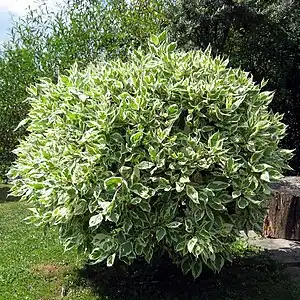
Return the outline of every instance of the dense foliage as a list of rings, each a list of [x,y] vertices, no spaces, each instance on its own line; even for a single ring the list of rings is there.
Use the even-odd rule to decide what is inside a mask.
[[[107,265],[111,267],[116,257],[130,264],[137,256],[142,256],[149,262],[155,252],[167,252],[181,267],[184,273],[191,271],[194,277],[200,275],[203,263],[214,270],[219,270],[230,256],[230,246],[242,229],[249,229],[260,223],[264,212],[265,199],[270,195],[269,183],[280,178],[292,152],[278,149],[278,144],[285,134],[285,125],[281,122],[282,116],[268,112],[268,104],[272,101],[273,93],[261,92],[261,86],[257,85],[248,74],[239,69],[227,68],[227,62],[218,57],[213,58],[208,51],[177,52],[175,43],[169,43],[165,40],[166,32],[158,36],[152,36],[148,52],[134,51],[127,62],[120,59],[91,66],[81,73],[75,65],[68,76],[60,75],[56,84],[46,78],[39,84],[30,88],[30,100],[31,109],[28,117],[21,125],[28,124],[29,135],[15,152],[19,158],[10,173],[14,181],[13,193],[28,200],[33,207],[30,221],[43,225],[53,224],[59,227],[61,237],[67,249],[77,247],[90,253],[90,258],[96,262],[107,260]]]
[[[48,77],[56,81],[59,73],[64,73],[65,69],[70,68],[76,60],[81,68],[89,63],[102,57],[109,59],[120,56],[125,57],[129,48],[136,47],[144,44],[150,33],[156,33],[165,22],[161,1],[157,0],[145,1],[135,1],[117,0],[102,1],[96,0],[80,1],[70,0],[67,5],[61,7],[55,12],[50,12],[46,6],[42,6],[35,10],[28,10],[27,15],[15,21],[11,34],[11,39],[2,49],[0,57],[0,179],[5,176],[7,169],[15,158],[11,151],[17,146],[19,138],[25,134],[24,130],[15,131],[16,125],[28,115],[28,103],[24,102],[27,96],[26,87],[30,84],[35,82],[40,77]]]
[[[266,89],[276,91],[271,107],[276,112],[285,114],[284,122],[289,125],[288,136],[282,142],[283,147],[296,150],[291,166],[295,169],[295,175],[300,172],[300,117],[300,108],[298,104],[300,100],[300,58],[299,54],[300,36],[300,25],[299,21],[300,1],[285,1],[277,0],[273,1],[259,0],[192,0],[188,1],[176,0],[174,6],[169,10],[170,32],[181,48],[188,49],[205,49],[210,43],[213,53],[230,57],[230,66],[239,67],[252,73],[255,81],[259,82],[264,78],[269,80]]]

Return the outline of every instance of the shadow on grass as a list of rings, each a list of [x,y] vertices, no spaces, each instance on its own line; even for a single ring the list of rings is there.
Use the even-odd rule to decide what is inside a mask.
[[[89,286],[99,298],[97,299],[122,300],[145,300],[152,299],[177,300],[181,299],[192,300],[281,300],[300,300],[300,286],[292,282],[290,278],[284,273],[284,267],[271,260],[264,254],[237,259],[232,263],[223,268],[220,274],[214,274],[210,271],[206,270],[202,273],[201,277],[195,280],[190,276],[184,276],[178,268],[166,257],[150,265],[141,260],[135,262],[130,266],[120,263],[108,269],[103,263],[96,266],[86,265],[84,269],[78,271],[77,277],[73,283],[78,286]]]

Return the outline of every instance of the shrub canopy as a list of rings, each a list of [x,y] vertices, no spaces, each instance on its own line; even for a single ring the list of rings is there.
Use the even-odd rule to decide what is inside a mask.
[[[227,62],[218,57],[213,58],[208,51],[176,52],[176,44],[167,42],[165,32],[158,36],[151,35],[148,52],[134,51],[127,62],[116,60],[89,67],[83,72],[73,67],[68,76],[60,75],[57,85],[47,78],[29,89],[31,110],[28,117],[21,125],[28,124],[29,136],[25,138],[15,152],[19,158],[9,174],[14,180],[13,194],[27,199],[33,207],[29,221],[43,225],[57,225],[60,230],[60,236],[66,248],[77,247],[90,253],[90,258],[96,262],[107,260],[107,266],[113,265],[115,256],[129,264],[138,256],[142,256],[149,262],[155,252],[167,251],[176,263],[180,263],[184,273],[191,271],[194,277],[200,275],[203,263],[215,270],[219,270],[230,256],[230,246],[242,229],[249,229],[260,223],[264,212],[265,201],[270,193],[269,183],[280,178],[292,151],[278,149],[278,144],[285,134],[286,126],[280,122],[282,116],[267,111],[274,93],[261,92],[261,86],[255,84],[249,74],[237,69],[227,68]]]
[[[104,1],[94,0],[79,1],[75,0],[70,0],[53,12],[46,5],[40,5],[37,10],[28,9],[27,14],[14,21],[10,36],[10,40],[1,47],[0,52],[0,179],[6,180],[6,174],[15,157],[12,153],[19,143],[19,139],[26,134],[25,130],[15,130],[20,121],[26,118],[29,108],[28,103],[23,101],[28,97],[26,89],[30,84],[36,83],[38,77],[50,77],[55,83],[59,73],[63,74],[77,61],[80,68],[102,57],[109,59],[120,57],[126,58],[127,53],[129,48],[135,48],[146,44],[150,33],[157,33],[166,21],[162,7],[168,5],[166,1],[156,0],[144,1],[108,0]]]

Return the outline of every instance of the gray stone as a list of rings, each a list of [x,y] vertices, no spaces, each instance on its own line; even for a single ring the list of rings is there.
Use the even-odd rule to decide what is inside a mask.
[[[255,246],[265,249],[270,255],[271,257],[272,258],[282,263],[288,264],[292,264],[299,263],[300,265],[300,242],[294,241],[290,241],[283,239],[267,239],[262,238],[258,239],[249,239],[249,244]]]
[[[289,177],[285,177],[283,178],[279,181],[275,183],[271,184],[271,189],[275,192],[285,193],[291,194],[295,196],[300,196],[300,177],[290,176]]]

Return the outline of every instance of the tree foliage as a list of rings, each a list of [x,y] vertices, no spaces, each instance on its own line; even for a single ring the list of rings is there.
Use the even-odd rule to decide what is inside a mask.
[[[144,0],[134,1],[118,0],[101,1],[97,0],[80,1],[72,0],[66,5],[61,7],[54,13],[48,10],[47,6],[42,6],[35,10],[29,10],[27,15],[15,21],[11,34],[11,39],[4,47],[0,59],[0,178],[4,176],[7,169],[15,157],[11,152],[16,146],[20,137],[24,135],[24,130],[14,131],[18,123],[27,116],[28,108],[28,103],[24,102],[27,94],[26,87],[41,77],[49,77],[54,80],[77,60],[79,67],[85,66],[89,63],[103,57],[110,59],[117,57],[125,58],[129,48],[143,45],[150,34],[158,31],[166,22],[162,8],[163,2],[158,0],[148,1]]]
[[[271,108],[275,111],[285,114],[285,121],[289,126],[288,137],[281,143],[284,147],[296,149],[296,153],[292,165],[297,174],[300,169],[300,125],[299,110],[300,92],[300,60],[299,51],[300,37],[299,33],[300,26],[298,17],[300,10],[299,1],[231,0],[197,0],[185,1],[177,0],[170,11],[169,9],[170,31],[174,39],[178,41],[180,47],[184,49],[204,49],[210,44],[213,52],[230,57],[230,66],[239,67],[252,73],[256,81],[260,82],[263,78],[268,79],[267,89],[276,91]]]
[[[268,111],[268,106],[272,99],[273,93],[261,91],[261,85],[256,85],[249,74],[239,69],[228,68],[226,61],[219,57],[213,58],[209,51],[180,52],[175,50],[176,44],[167,42],[165,32],[158,36],[152,35],[148,51],[137,50],[132,53],[127,62],[119,59],[92,66],[81,72],[75,65],[67,76],[59,75],[57,85],[47,78],[30,88],[30,114],[20,126],[27,124],[29,133],[16,151],[18,159],[10,174],[14,181],[13,194],[29,201],[33,208],[29,221],[42,225],[57,225],[66,249],[77,247],[90,253],[90,258],[96,262],[106,260],[109,267],[114,263],[115,257],[129,264],[138,256],[143,256],[149,263],[154,253],[166,252],[181,266],[184,273],[191,272],[195,278],[200,275],[203,263],[215,271],[221,269],[226,259],[230,259],[230,246],[242,229],[250,229],[260,223],[264,214],[265,201],[270,193],[269,183],[280,178],[291,152],[279,149],[278,144],[285,134],[285,125],[281,122],[282,116]]]

